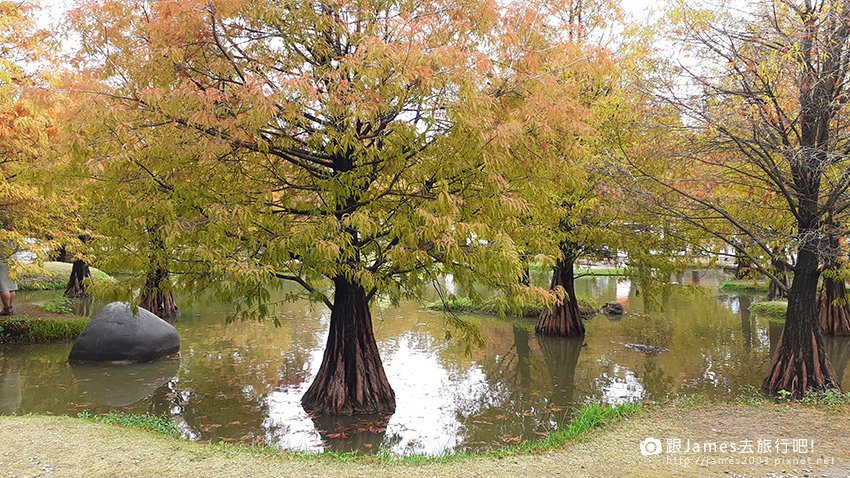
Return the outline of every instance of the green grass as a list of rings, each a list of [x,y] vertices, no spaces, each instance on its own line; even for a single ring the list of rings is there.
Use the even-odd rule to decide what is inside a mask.
[[[88,323],[89,319],[83,318],[59,319],[13,317],[13,318],[0,321],[0,343],[38,343],[71,340],[79,336]]]
[[[748,405],[754,405],[774,402],[773,400],[759,388],[751,385],[746,385],[741,387],[733,400],[737,403]]]
[[[73,300],[61,294],[57,294],[48,302],[40,306],[40,307],[49,312],[60,314],[71,314],[74,312],[73,305]]]
[[[781,393],[778,395],[770,395],[759,388],[754,386],[746,386],[741,388],[735,398],[735,402],[748,405],[754,405],[772,403],[800,403],[830,410],[839,410],[844,411],[850,404],[850,392],[844,392],[838,389],[831,389],[819,392],[810,392],[800,399],[791,399],[789,393]]]
[[[476,301],[465,297],[458,297],[453,295],[446,298],[445,304],[441,301],[436,301],[426,304],[426,308],[433,310],[445,310],[455,313],[470,313],[492,315],[506,315],[531,318],[539,316],[542,310],[542,306],[537,304],[529,304],[520,306],[518,310],[500,310],[499,305],[495,301],[491,300]],[[582,297],[578,297],[579,309],[582,316],[587,317],[594,315],[603,305],[593,299]]]
[[[751,293],[758,294],[766,294],[768,291],[768,284],[765,282],[750,280],[735,280],[733,281],[729,281],[721,282],[720,286],[720,290],[727,292]]]
[[[160,434],[177,437],[181,436],[182,432],[178,424],[166,417],[146,414],[129,414],[118,412],[113,412],[103,415],[94,415],[87,412],[78,413],[79,418],[99,423],[112,424],[144,430]]]
[[[787,301],[761,301],[752,304],[749,309],[757,315],[776,320],[784,320],[787,308]]]
[[[843,392],[837,389],[830,389],[822,392],[811,392],[807,394],[801,399],[798,401],[809,405],[820,406],[832,409],[843,409],[850,406],[850,392]]]
[[[574,270],[574,274],[578,277],[593,276],[626,276],[628,275],[625,268],[591,268],[583,269],[579,268]]]

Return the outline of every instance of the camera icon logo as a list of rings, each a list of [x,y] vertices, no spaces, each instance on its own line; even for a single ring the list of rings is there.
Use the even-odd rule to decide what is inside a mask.
[[[648,437],[640,442],[640,452],[642,456],[650,456],[660,454],[662,451],[662,443],[659,439],[652,437]]]

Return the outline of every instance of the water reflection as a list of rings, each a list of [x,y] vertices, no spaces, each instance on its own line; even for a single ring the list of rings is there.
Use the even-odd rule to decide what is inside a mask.
[[[178,372],[180,361],[175,358],[169,358],[149,363],[125,365],[101,364],[70,364],[76,382],[82,390],[92,397],[99,404],[114,407],[124,407],[135,403],[148,397],[175,378]]]
[[[0,368],[0,413],[7,414],[15,412],[20,406],[22,402],[22,396],[20,376],[20,371],[12,368],[11,366],[4,363]]]
[[[533,439],[568,421],[574,407],[590,400],[617,403],[698,393],[714,398],[733,397],[741,386],[760,384],[783,325],[749,314],[749,297],[716,294],[710,287],[721,279],[714,274],[700,273],[697,278],[704,288],[669,288],[650,300],[637,292],[633,282],[613,277],[586,277],[577,283],[578,294],[627,303],[629,313],[616,322],[599,316],[587,321],[587,336],[583,341],[539,337],[534,332],[534,319],[502,319],[480,316],[466,317],[479,328],[486,347],[465,354],[466,346],[446,339],[442,315],[411,303],[375,309],[375,331],[388,377],[397,394],[397,410],[393,415],[353,419],[309,416],[300,406],[300,399],[319,368],[329,323],[325,308],[296,302],[279,308],[280,328],[268,323],[245,322],[225,323],[232,313],[230,305],[202,299],[190,302],[180,298],[183,314],[176,324],[184,342],[180,361],[149,363],[149,368],[70,367],[66,360],[71,344],[0,347],[0,413],[103,413],[114,410],[169,415],[182,426],[185,436],[192,439],[272,444],[284,449],[308,450],[367,451],[383,448],[398,454],[422,453],[437,454],[468,448],[486,448]],[[850,374],[850,340],[829,339],[826,347],[840,376]],[[639,344],[670,349],[653,355],[622,344]],[[690,286],[694,279],[689,273],[680,278]],[[544,280],[543,274],[535,274],[532,281]]]

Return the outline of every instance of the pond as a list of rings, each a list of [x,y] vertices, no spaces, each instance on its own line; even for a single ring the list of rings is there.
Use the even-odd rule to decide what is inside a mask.
[[[412,302],[374,309],[375,329],[387,374],[398,398],[394,415],[357,418],[310,417],[301,407],[299,401],[319,367],[330,315],[324,307],[302,303],[286,304],[279,328],[270,322],[225,322],[233,310],[226,304],[182,305],[183,316],[175,323],[184,341],[180,358],[133,366],[71,366],[66,361],[71,344],[56,344],[0,347],[0,413],[76,414],[115,411],[166,415],[181,425],[184,435],[191,439],[275,445],[283,449],[313,451],[375,451],[382,448],[397,454],[441,454],[455,451],[491,448],[537,438],[570,421],[574,408],[592,400],[612,404],[698,393],[719,399],[732,398],[742,386],[759,386],[783,324],[749,314],[750,297],[717,293],[718,273],[694,273],[693,277],[704,286],[697,294],[690,288],[674,289],[647,303],[628,280],[611,277],[581,278],[577,284],[579,294],[624,302],[628,313],[618,320],[599,315],[587,321],[587,335],[583,340],[540,337],[533,332],[534,319],[507,319],[470,315],[464,317],[478,326],[485,345],[468,351],[466,345],[447,338],[443,315]],[[826,340],[838,376],[846,378],[850,341],[839,339]],[[648,355],[626,344],[654,345],[670,350]]]

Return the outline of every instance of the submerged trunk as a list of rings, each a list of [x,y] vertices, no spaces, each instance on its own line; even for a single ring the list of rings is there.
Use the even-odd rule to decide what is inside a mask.
[[[848,304],[846,287],[843,279],[835,279],[828,277],[824,277],[819,302],[819,324],[821,332],[826,335],[839,335],[843,336],[850,335],[850,304]]]
[[[582,337],[585,333],[583,321],[579,311],[578,301],[575,294],[574,273],[573,269],[576,258],[573,253],[565,251],[557,263],[553,274],[551,286],[553,290],[560,285],[566,293],[563,299],[558,300],[553,306],[545,308],[541,313],[536,324],[535,330],[541,334],[560,337]]]
[[[144,289],[141,295],[139,306],[153,313],[159,317],[165,319],[175,318],[179,316],[179,310],[176,305],[171,291],[167,289],[163,290],[162,285],[168,278],[168,272],[158,268],[157,270],[147,275]]]
[[[78,259],[73,262],[71,273],[65,290],[64,295],[71,298],[82,298],[88,296],[87,288],[85,280],[91,276],[89,265],[82,260]]]
[[[328,338],[319,372],[302,399],[302,405],[309,412],[320,414],[375,414],[395,411],[395,395],[386,377],[373,332],[371,315],[365,291],[360,285],[355,285],[340,276],[334,279],[335,291]]]
[[[789,392],[791,397],[799,398],[811,391],[820,391],[839,386],[824,349],[824,341],[818,326],[818,309],[817,292],[819,273],[818,257],[811,251],[803,247],[799,253],[792,284],[789,293],[785,324],[774,353],[768,375],[763,384],[766,390],[776,393],[782,391]]]

